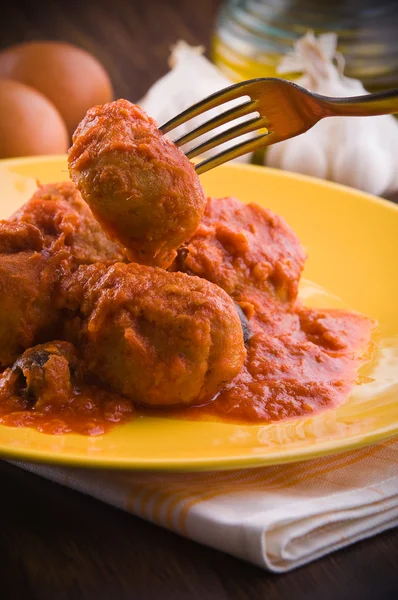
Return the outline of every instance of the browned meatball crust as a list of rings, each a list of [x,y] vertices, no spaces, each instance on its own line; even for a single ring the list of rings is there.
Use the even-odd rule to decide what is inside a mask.
[[[209,401],[239,373],[246,355],[240,321],[234,303],[224,291],[207,281],[180,273],[170,273],[159,268],[119,263],[107,268],[99,264],[81,267],[67,280],[62,281],[65,307],[77,315],[67,329],[67,337],[81,349],[83,359],[88,370],[110,389],[126,396],[140,404],[152,406],[168,406],[201,404]]]
[[[72,182],[68,181],[59,183],[52,183],[40,186],[31,199],[14,214],[9,220],[32,224],[42,232],[45,247],[54,252],[61,250],[67,250],[71,255],[75,264],[88,264],[100,261],[109,264],[113,262],[126,260],[126,255],[124,249],[118,242],[109,239]]]
[[[69,163],[70,175],[97,218],[108,233],[119,240],[128,250],[130,260],[143,264],[165,267],[170,265],[179,246],[192,235],[198,226],[206,204],[205,196],[193,166],[178,147],[162,135],[154,120],[146,115],[139,107],[124,99],[89,109],[73,136],[73,144],[69,152]]]

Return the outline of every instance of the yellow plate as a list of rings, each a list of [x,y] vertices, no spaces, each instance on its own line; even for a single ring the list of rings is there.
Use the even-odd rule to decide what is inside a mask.
[[[116,428],[104,436],[90,438],[76,435],[54,436],[42,434],[30,429],[17,429],[0,426],[0,455],[16,459],[112,468],[185,470],[242,468],[302,460],[359,447],[393,436],[398,430],[398,206],[345,187],[261,167],[229,165],[216,169],[202,177],[208,195],[220,196],[233,195],[244,201],[254,201],[284,216],[299,236],[309,255],[304,277],[328,290],[329,294],[305,283],[302,292],[310,303],[327,306],[338,303],[336,296],[355,309],[376,318],[380,325],[380,338],[374,361],[363,372],[374,378],[373,382],[357,386],[350,398],[343,406],[314,417],[274,424],[244,426],[211,422],[192,422],[146,417]],[[68,179],[65,157],[36,157],[25,159],[0,161],[0,218],[5,218],[30,197],[36,187],[36,179],[43,183]]]

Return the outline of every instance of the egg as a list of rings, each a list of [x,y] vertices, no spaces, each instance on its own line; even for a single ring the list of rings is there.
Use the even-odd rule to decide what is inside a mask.
[[[88,109],[94,105],[109,102],[114,98],[110,79],[104,68],[95,57],[84,50],[68,43],[44,41],[33,41],[12,46],[0,52],[0,79],[12,79],[33,87],[50,99],[64,119],[71,136]]]
[[[69,138],[66,126],[61,116],[55,107],[46,97],[36,90],[19,82],[7,80],[0,80],[0,158],[36,155],[61,154],[67,152]]]

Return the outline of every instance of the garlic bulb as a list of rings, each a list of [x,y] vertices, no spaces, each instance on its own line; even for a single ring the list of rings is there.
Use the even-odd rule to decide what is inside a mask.
[[[156,82],[152,86],[137,104],[151,116],[161,125],[195,103],[233,83],[214,65],[203,55],[204,49],[200,47],[192,47],[183,41],[179,41],[173,48],[169,59],[170,71]],[[168,135],[171,139],[175,139],[229,108],[241,104],[242,100],[232,100],[220,107],[209,110],[204,114],[191,120],[186,124],[180,126]],[[184,146],[184,150],[191,148],[230,127],[231,123],[222,126],[211,132]],[[221,145],[208,153],[204,153],[203,157],[217,153],[237,143],[236,140]],[[242,162],[249,162],[251,155],[248,154],[235,160]],[[235,120],[234,125],[244,121],[253,115],[249,115]],[[256,134],[250,134],[239,137],[239,142],[252,137]]]
[[[307,132],[289,140],[281,142],[269,147],[265,155],[265,163],[269,166],[302,173],[337,182],[377,195],[398,190],[398,121],[391,115],[371,117],[337,117],[327,118],[319,122]],[[293,51],[283,58],[278,69],[279,74],[290,72],[303,72],[302,77],[296,82],[310,91],[333,97],[345,97],[363,95],[367,93],[359,80],[348,78],[343,75],[344,59],[336,50],[337,36],[333,33],[321,35],[317,38],[310,32],[297,41]]]

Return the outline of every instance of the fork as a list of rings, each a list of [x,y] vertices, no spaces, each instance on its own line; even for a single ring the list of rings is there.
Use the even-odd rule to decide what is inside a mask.
[[[169,133],[177,127],[210,110],[233,100],[249,98],[240,104],[229,109],[210,119],[174,141],[176,145],[180,147],[217,128],[245,116],[255,113],[251,118],[229,128],[185,152],[186,156],[191,159],[243,135],[264,129],[266,130],[250,140],[244,141],[199,162],[195,165],[196,173],[201,174],[219,165],[248,153],[261,149],[269,145],[301,134],[313,127],[317,122],[326,117],[337,116],[374,116],[398,112],[398,89],[355,97],[334,98],[312,93],[294,83],[275,78],[258,78],[235,84],[209,96],[185,110],[161,126],[160,130],[164,133]]]

